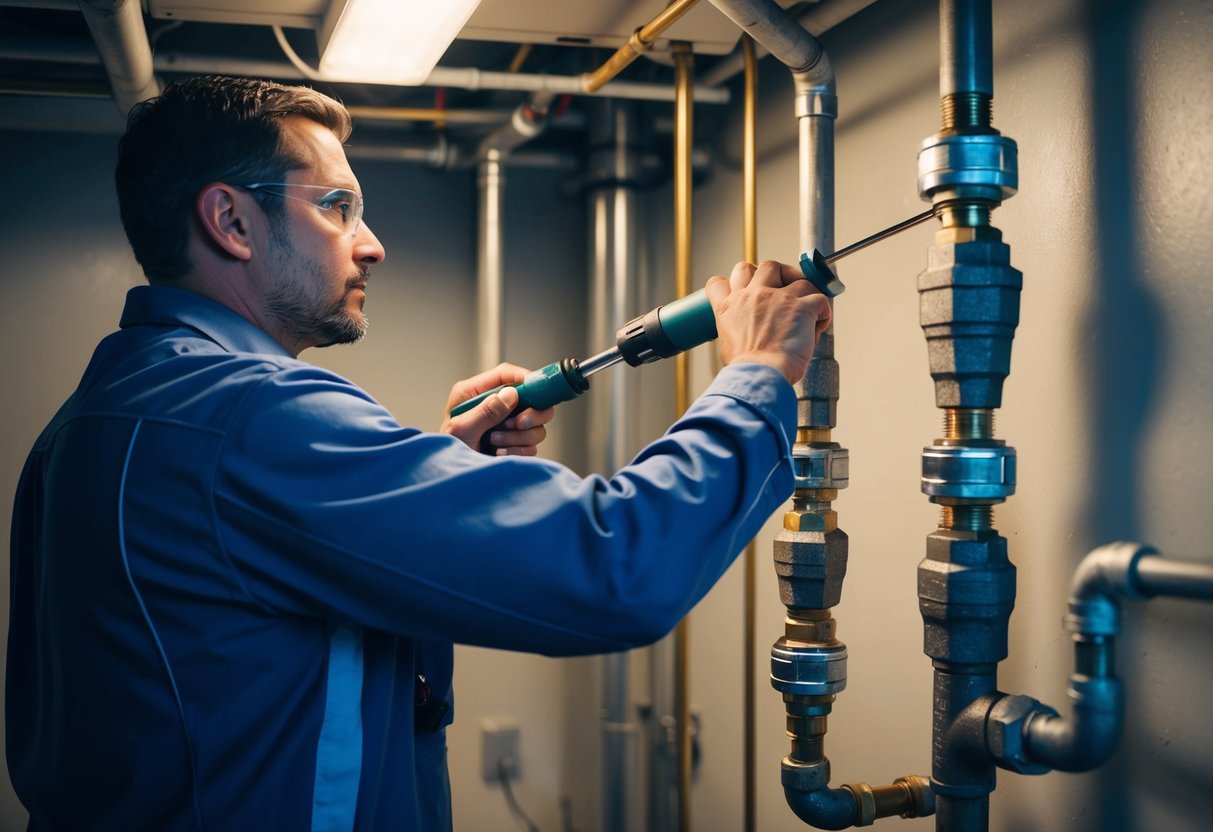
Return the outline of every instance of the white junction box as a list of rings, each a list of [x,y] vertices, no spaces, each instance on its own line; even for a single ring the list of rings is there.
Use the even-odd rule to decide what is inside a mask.
[[[500,778],[500,763],[504,758],[507,762],[507,776],[511,779],[519,779],[521,771],[519,752],[520,725],[517,720],[511,717],[494,717],[482,719],[482,772],[485,783],[497,783]]]

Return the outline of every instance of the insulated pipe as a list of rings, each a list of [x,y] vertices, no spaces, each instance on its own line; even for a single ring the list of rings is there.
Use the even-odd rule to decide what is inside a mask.
[[[673,185],[675,208],[675,294],[679,299],[691,293],[692,242],[691,236],[692,222],[693,80],[693,61],[690,43],[676,42],[670,46],[675,65],[675,156]],[[689,682],[690,623],[688,615],[675,628],[675,684],[678,775],[678,827],[681,832],[690,831],[692,767],[693,763]],[[684,352],[675,356],[675,416],[679,419],[691,403],[688,354]]]
[[[109,79],[117,108],[124,117],[135,104],[159,95],[160,87],[153,73],[153,58],[138,0],[80,0],[80,8],[92,35]]]

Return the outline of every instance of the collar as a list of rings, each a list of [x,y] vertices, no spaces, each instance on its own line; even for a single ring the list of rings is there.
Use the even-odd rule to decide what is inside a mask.
[[[228,307],[192,291],[166,286],[145,285],[133,287],[128,292],[120,323],[123,328],[145,325],[188,326],[230,352],[239,353],[270,354],[291,357],[287,351],[264,331]]]

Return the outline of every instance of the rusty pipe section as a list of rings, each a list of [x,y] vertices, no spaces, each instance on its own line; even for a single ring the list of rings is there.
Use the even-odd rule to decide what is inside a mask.
[[[699,0],[674,0],[649,22],[635,30],[625,45],[621,47],[602,65],[592,72],[583,74],[581,78],[582,90],[587,93],[595,93],[616,77],[642,54],[648,51],[659,36],[663,33],[696,4]]]

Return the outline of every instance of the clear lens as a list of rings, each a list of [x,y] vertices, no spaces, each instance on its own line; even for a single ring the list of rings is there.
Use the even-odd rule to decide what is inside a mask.
[[[357,233],[363,213],[364,204],[361,196],[352,190],[327,186],[296,183],[255,183],[247,185],[237,186],[249,191],[256,190],[285,198],[308,202],[333,217],[339,226],[352,236]],[[280,190],[288,188],[307,189],[324,192],[312,197],[298,197]]]

